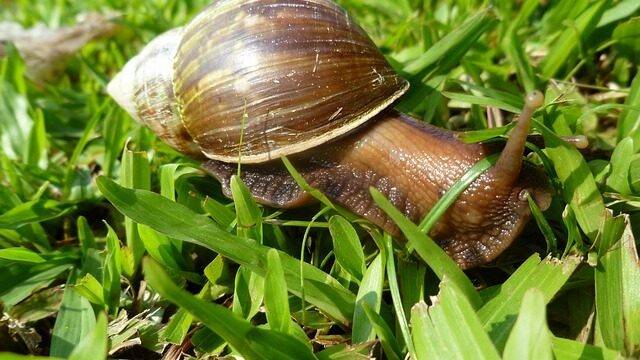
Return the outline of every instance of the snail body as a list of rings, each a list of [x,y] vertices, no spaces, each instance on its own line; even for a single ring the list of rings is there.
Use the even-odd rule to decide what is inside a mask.
[[[242,163],[242,178],[258,202],[272,207],[293,208],[307,205],[314,200],[298,186],[278,159],[286,154],[307,181],[337,203],[395,235],[400,235],[396,226],[372,200],[368,188],[374,186],[384,194],[410,219],[418,222],[446,191],[479,160],[500,150],[493,145],[462,143],[454,132],[425,124],[388,108],[408,89],[408,83],[395,73],[363,30],[339,7],[330,0],[222,0],[208,7],[183,28],[173,30],[155,39],[109,83],[108,91],[133,117],[149,127],[170,145],[185,154],[204,161],[202,167],[219,180],[226,194],[230,195],[229,180],[237,170],[237,163]],[[525,107],[496,165],[481,176],[462,194],[432,230],[431,234],[462,268],[470,268],[490,262],[512,243],[531,216],[524,192],[531,194],[543,210],[550,205],[549,182],[540,170],[523,162],[522,156],[533,110],[542,102],[540,93],[528,97]]]

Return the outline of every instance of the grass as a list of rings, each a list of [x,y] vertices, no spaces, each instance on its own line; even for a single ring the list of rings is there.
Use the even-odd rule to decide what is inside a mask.
[[[105,82],[148,41],[161,32],[187,22],[208,2],[204,0],[17,1],[3,3],[0,18],[30,26],[40,22],[55,26],[73,23],[76,14],[86,11],[120,10],[120,29],[114,37],[86,45],[54,83],[38,85],[24,79],[24,65],[13,51],[0,64],[0,359],[22,359],[29,355],[79,359],[130,358],[141,359],[234,356],[250,359],[267,358],[317,359],[402,358],[609,359],[640,357],[640,265],[636,246],[640,237],[640,36],[640,4],[635,0],[476,1],[360,0],[339,1],[366,29],[397,70],[412,83],[412,89],[397,106],[437,126],[469,130],[467,141],[495,139],[506,134],[512,113],[521,107],[523,94],[534,89],[544,90],[547,102],[534,120],[534,131],[545,139],[544,149],[531,144],[532,160],[544,165],[557,192],[550,209],[536,216],[518,242],[494,264],[463,273],[425,233],[460,191],[491,164],[489,159],[479,164],[454,187],[420,225],[410,223],[374,188],[371,195],[404,232],[410,246],[401,248],[374,227],[334,205],[320,193],[321,206],[284,212],[256,205],[239,179],[232,179],[233,201],[223,197],[219,185],[200,170],[197,163],[175,152],[127,116],[105,93]],[[560,140],[560,135],[587,135],[591,146],[582,152]]]

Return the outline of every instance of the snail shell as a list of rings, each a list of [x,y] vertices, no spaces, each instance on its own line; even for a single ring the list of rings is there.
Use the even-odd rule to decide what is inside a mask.
[[[153,41],[110,84],[108,92],[131,114],[178,150],[192,156],[198,156],[201,151],[207,158],[228,162],[257,163],[304,151],[352,131],[390,105],[408,89],[408,83],[395,72],[368,36],[344,10],[330,0],[223,0],[210,5],[182,29],[172,30]]]
[[[148,127],[168,144],[177,150],[189,156],[196,158],[203,157],[199,147],[195,143],[182,123],[172,85],[173,71],[172,72],[173,60],[181,38],[182,28],[176,28],[157,37],[146,46],[140,54],[130,60],[116,77],[109,84],[106,91],[135,119]]]

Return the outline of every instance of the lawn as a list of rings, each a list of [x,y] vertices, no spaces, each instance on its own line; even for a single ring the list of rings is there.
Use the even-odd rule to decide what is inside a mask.
[[[465,132],[464,141],[504,141],[527,93],[537,89],[545,93],[545,106],[535,113],[528,159],[546,170],[554,190],[552,206],[543,213],[531,202],[534,218],[513,245],[493,263],[462,272],[425,232],[437,219],[438,211],[431,211],[421,225],[411,223],[381,194],[372,189],[373,198],[401,229],[407,246],[337,206],[298,178],[299,184],[321,199],[316,206],[284,211],[257,205],[240,179],[232,178],[233,200],[224,197],[219,183],[199,168],[199,162],[178,153],[128,115],[105,93],[108,81],[157,34],[188,23],[209,0],[38,0],[0,0],[0,22],[13,21],[27,28],[43,23],[52,28],[75,25],[79,13],[105,13],[116,26],[71,55],[63,68],[45,79],[36,79],[14,46],[4,43],[0,67],[0,360],[44,357],[78,359],[242,358],[251,359],[440,359],[611,359],[640,357],[640,266],[637,249],[640,229],[640,1],[636,0],[342,0],[338,1],[368,33],[394,68],[411,83],[411,90],[394,106],[436,126]],[[458,183],[437,206],[441,214],[468,184]],[[560,138],[575,135],[586,136],[590,146],[580,150]],[[467,176],[477,177],[492,164],[482,160]],[[294,176],[297,170],[284,158]]]

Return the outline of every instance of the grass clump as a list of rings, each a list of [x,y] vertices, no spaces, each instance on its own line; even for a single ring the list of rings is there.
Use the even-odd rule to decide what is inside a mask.
[[[638,29],[640,5],[636,0],[479,1],[343,0],[339,2],[360,22],[396,69],[413,85],[398,107],[440,127],[471,130],[465,138],[471,142],[504,136],[525,92],[543,89],[547,102],[534,120],[535,131],[545,139],[544,149],[531,144],[532,160],[544,165],[557,192],[551,208],[537,216],[515,245],[493,265],[463,273],[425,233],[466,184],[461,181],[419,226],[408,221],[375,189],[372,196],[407,236],[409,247],[399,247],[386,235],[334,205],[320,193],[312,193],[323,200],[316,207],[283,212],[257,205],[238,178],[232,178],[232,201],[223,196],[220,187],[200,170],[197,163],[175,152],[127,116],[105,93],[105,83],[151,38],[173,27],[183,25],[208,3],[204,0],[180,1],[105,0],[86,2],[44,0],[36,2],[16,1],[3,5],[0,19],[31,26],[40,22],[53,26],[69,24],[81,11],[121,11],[116,36],[89,44],[71,60],[66,70],[53,83],[35,84],[25,79],[25,65],[10,45],[0,63],[0,261],[0,359],[21,359],[29,354],[59,358],[204,358],[228,355],[247,358],[417,358],[509,358],[608,359],[640,356],[640,267],[636,245],[640,230],[640,86]],[[580,152],[559,137],[582,134],[590,139],[590,148]],[[488,158],[465,177],[467,185],[491,164]]]

